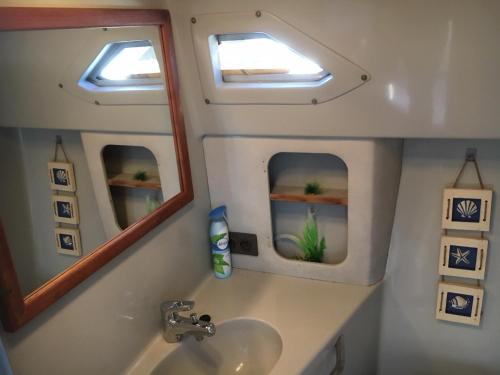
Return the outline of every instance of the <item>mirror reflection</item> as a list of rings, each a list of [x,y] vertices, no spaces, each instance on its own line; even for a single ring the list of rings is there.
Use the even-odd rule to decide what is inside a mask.
[[[165,76],[158,28],[153,26],[140,27],[95,28],[81,29],[0,32],[0,69],[4,76],[0,91],[0,166],[3,176],[0,186],[0,215],[23,294],[27,295],[112,238],[180,192],[180,185],[165,85]]]
[[[110,187],[110,195],[118,225],[121,229],[125,229],[132,224],[138,219],[155,210],[163,201],[161,182],[157,162],[155,157],[149,149],[145,147],[117,145],[106,145],[102,151],[102,159],[105,167],[107,180]]]

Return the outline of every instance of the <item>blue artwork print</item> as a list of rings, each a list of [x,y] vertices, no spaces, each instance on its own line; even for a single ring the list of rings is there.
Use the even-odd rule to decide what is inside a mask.
[[[73,217],[71,205],[69,202],[56,201],[57,212],[57,216],[65,218],[71,218]]]
[[[480,217],[481,199],[459,198],[453,198],[452,211],[452,221],[456,222],[460,222],[479,223]]]
[[[60,247],[63,249],[67,250],[71,250],[73,251],[75,250],[74,246],[74,240],[72,235],[60,233],[59,236]]]
[[[472,316],[473,296],[463,294],[448,292],[446,302],[446,308],[445,312],[448,314],[470,317]]]
[[[58,168],[53,168],[52,171],[54,182],[54,184],[59,185],[68,186],[69,184],[69,178],[68,171],[64,169]]]
[[[477,255],[478,249],[474,247],[467,247],[452,245],[450,245],[450,249],[448,261],[448,267],[451,268],[465,270],[469,270],[474,271],[476,268]]]

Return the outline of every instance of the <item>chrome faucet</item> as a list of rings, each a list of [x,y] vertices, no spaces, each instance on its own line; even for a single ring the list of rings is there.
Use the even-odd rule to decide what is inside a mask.
[[[202,315],[199,319],[196,313],[191,313],[189,317],[184,317],[178,314],[179,312],[192,310],[194,306],[194,301],[171,300],[173,301],[166,301],[161,304],[161,316],[163,327],[163,336],[166,341],[170,343],[176,343],[181,341],[185,335],[193,335],[197,341],[201,341],[206,336],[210,337],[215,335],[216,329],[214,324],[210,322],[210,317],[207,315]]]

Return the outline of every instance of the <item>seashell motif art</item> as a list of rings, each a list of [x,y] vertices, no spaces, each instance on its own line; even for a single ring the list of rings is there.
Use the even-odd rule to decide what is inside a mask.
[[[486,189],[459,189],[452,188],[448,189],[444,189],[442,212],[442,229],[473,230],[486,232],[490,230],[490,221],[492,210],[493,191]]]
[[[73,246],[73,241],[71,236],[67,235],[68,236],[62,236],[62,242],[65,244],[63,245],[69,246]]]
[[[457,295],[450,299],[450,301],[451,307],[455,309],[460,310],[466,309],[469,305],[471,301],[459,295]]]
[[[438,288],[436,311],[436,319],[478,326],[480,322],[484,295],[484,288],[480,286],[475,286],[467,284],[440,282]]]
[[[64,170],[59,169],[56,173],[56,178],[59,183],[63,184],[67,184],[68,182],[68,176],[66,171]]]
[[[478,208],[476,204],[476,203],[471,200],[463,200],[458,204],[457,209],[462,218],[470,218],[475,214],[478,212]]]
[[[61,191],[76,192],[76,184],[73,164],[70,162],[48,162],[48,169],[51,189],[57,191]]]
[[[82,254],[80,235],[80,231],[77,229],[67,228],[63,228],[59,227],[54,229],[55,233],[56,245],[56,249],[57,253],[66,255],[77,256],[81,256]]]

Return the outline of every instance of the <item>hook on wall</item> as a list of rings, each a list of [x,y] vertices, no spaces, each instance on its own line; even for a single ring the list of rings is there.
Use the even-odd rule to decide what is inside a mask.
[[[467,148],[466,150],[465,157],[466,161],[476,161],[477,151],[477,149],[475,148]]]

